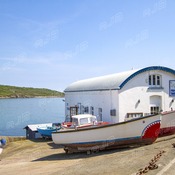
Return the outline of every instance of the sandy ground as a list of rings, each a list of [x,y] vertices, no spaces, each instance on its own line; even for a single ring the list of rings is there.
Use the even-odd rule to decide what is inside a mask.
[[[52,141],[39,141],[35,142],[27,140],[9,142],[5,148],[0,156],[0,174],[11,175],[36,175],[40,174],[45,175],[66,175],[71,174],[82,175],[90,174],[92,175],[97,174],[101,174],[128,175],[135,175],[142,167],[142,169],[149,164],[150,160],[161,151],[166,151],[162,155],[157,161],[158,169],[150,170],[145,174],[150,175],[175,175],[175,149],[172,145],[175,141],[175,135],[172,136],[165,137],[163,138],[159,138],[154,144],[135,148],[127,148],[101,151],[97,153],[93,153],[89,155],[85,153],[81,153],[65,154],[64,150],[60,147],[55,145]]]

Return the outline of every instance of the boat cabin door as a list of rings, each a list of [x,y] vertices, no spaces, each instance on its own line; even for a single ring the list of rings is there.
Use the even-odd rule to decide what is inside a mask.
[[[76,106],[72,107],[70,107],[70,120],[72,123],[72,116],[79,114],[78,113],[78,107]]]

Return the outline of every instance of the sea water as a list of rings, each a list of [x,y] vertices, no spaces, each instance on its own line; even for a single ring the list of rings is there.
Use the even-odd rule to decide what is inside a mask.
[[[61,122],[65,121],[65,109],[64,111],[65,106],[63,98],[18,98],[16,99],[0,99],[0,136],[25,136],[25,131],[23,128],[28,125],[31,124],[54,123]]]

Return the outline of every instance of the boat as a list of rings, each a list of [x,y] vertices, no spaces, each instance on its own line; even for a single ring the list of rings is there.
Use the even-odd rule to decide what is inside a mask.
[[[81,128],[76,127],[69,129],[61,129],[56,132],[52,132],[52,139],[54,143],[64,146],[65,153],[75,152],[100,150],[120,147],[123,146],[139,145],[152,144],[157,138],[160,131],[160,126],[162,114],[158,114],[153,116],[152,115],[134,119],[127,121],[118,123],[110,124],[98,125],[94,125],[87,127],[79,127]]]
[[[161,137],[164,136],[175,134],[175,110],[171,110],[173,111],[168,111],[160,113],[162,114],[162,118],[160,130],[159,136]]]
[[[52,132],[59,130],[61,128],[61,124],[59,123],[53,123],[52,126],[46,126],[38,127],[37,130],[41,135],[44,139],[46,137],[51,138],[51,137]]]

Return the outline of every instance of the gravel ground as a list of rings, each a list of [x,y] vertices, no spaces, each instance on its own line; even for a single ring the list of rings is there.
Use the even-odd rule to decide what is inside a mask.
[[[25,140],[15,141],[9,142],[5,148],[0,156],[0,174],[10,175],[14,174],[23,175],[40,175],[38,174],[47,175],[68,175],[72,174],[81,175],[92,174],[90,175],[100,174],[104,174],[111,175],[109,174],[120,175],[135,175],[142,171],[145,171],[141,174],[154,175],[175,175],[175,149],[172,144],[175,143],[175,135],[172,136],[169,136],[160,138],[153,144],[135,148],[128,148],[108,150],[102,151],[88,155],[85,153],[81,153],[65,154],[63,148],[56,145],[51,141],[35,141]],[[149,164],[151,161],[154,166],[150,168]]]

